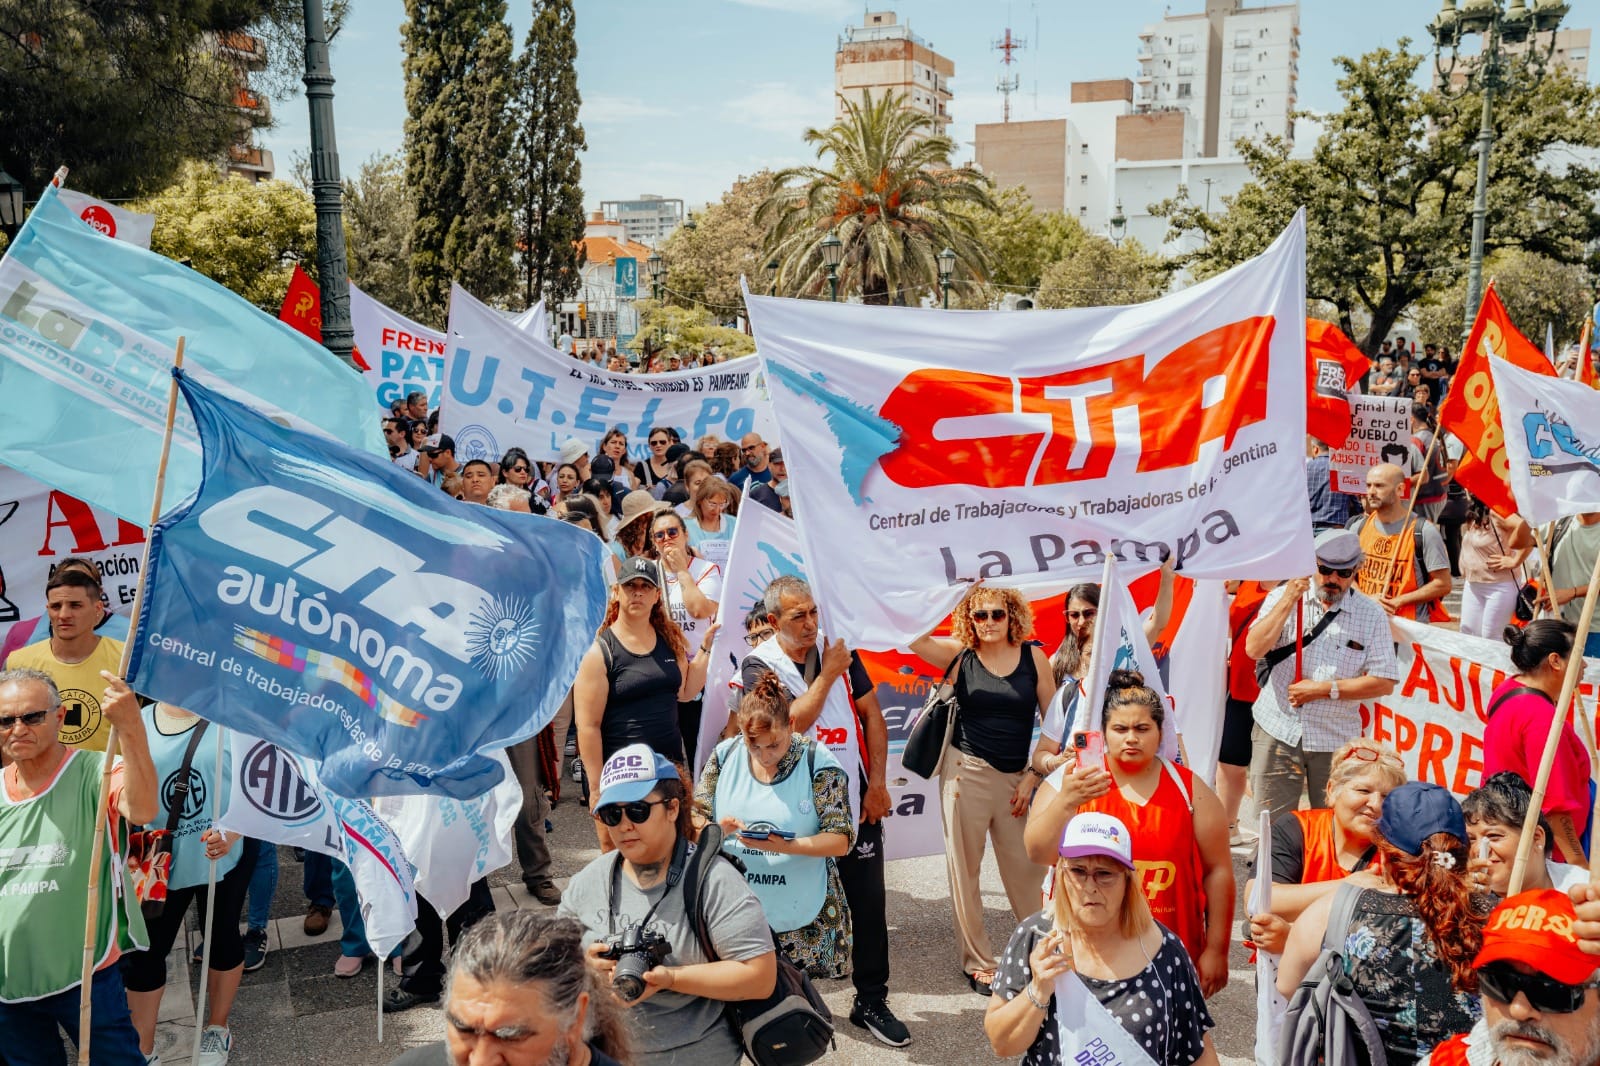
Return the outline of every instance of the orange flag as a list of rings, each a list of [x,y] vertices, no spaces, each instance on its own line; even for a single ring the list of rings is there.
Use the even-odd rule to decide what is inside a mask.
[[[1335,449],[1343,445],[1350,434],[1351,422],[1348,392],[1368,371],[1370,364],[1366,357],[1335,324],[1308,318],[1306,322],[1307,356],[1307,432]]]
[[[322,331],[319,287],[296,262],[286,295],[280,310],[279,319],[317,342],[322,343]],[[358,348],[352,351],[353,362],[363,372],[371,369],[362,356]]]
[[[1581,334],[1576,375],[1577,380],[1593,388],[1600,388],[1600,381],[1597,377],[1591,345],[1592,341],[1593,318],[1585,319]]]
[[[1492,282],[1488,286],[1446,398],[1439,411],[1439,424],[1460,440],[1465,448],[1454,478],[1501,516],[1508,516],[1518,510],[1508,482],[1509,465],[1494,386],[1489,372],[1488,357],[1491,353],[1529,371],[1554,377],[1556,372],[1544,353],[1514,328]]]

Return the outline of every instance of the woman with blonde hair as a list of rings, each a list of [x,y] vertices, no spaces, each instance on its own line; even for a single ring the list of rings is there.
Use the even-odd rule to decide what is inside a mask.
[[[851,814],[847,775],[829,749],[792,730],[789,693],[775,672],[767,670],[743,696],[737,708],[738,735],[719,743],[704,769],[695,795],[698,808],[727,833],[723,849],[741,860],[784,953],[812,977],[834,979],[850,975],[852,938],[850,914],[835,861],[853,846],[856,820]]]
[[[706,476],[695,483],[691,474],[686,469],[686,483],[690,484],[691,492],[687,522],[690,545],[708,560],[720,566],[725,566],[733,535],[740,492],[737,487],[717,476]]]
[[[1032,911],[1038,897],[1038,868],[1029,860],[1024,842],[1024,825],[1038,776],[1028,770],[1035,726],[1056,692],[1048,657],[1031,636],[1033,620],[1030,604],[1014,589],[980,585],[969,592],[953,612],[951,637],[924,636],[910,645],[911,650],[937,669],[951,673],[958,706],[950,745],[939,766],[942,822],[956,931],[965,975],[974,991],[988,996],[996,962],[985,926],[979,879],[986,839],[992,841],[1000,874],[1017,921]]]
[[[1327,807],[1292,811],[1278,818],[1272,826],[1271,912],[1249,916],[1249,937],[1258,948],[1281,954],[1292,922],[1314,902],[1332,893],[1343,878],[1356,871],[1371,868],[1378,859],[1378,825],[1385,797],[1408,780],[1407,772],[1397,752],[1368,738],[1356,738],[1334,753],[1325,795]]]
[[[1218,1058],[1208,1031],[1216,1026],[1200,992],[1198,976],[1180,940],[1154,920],[1137,880],[1127,827],[1114,817],[1097,813],[1076,814],[1061,836],[1052,873],[1053,899],[1045,908],[1022,922],[1011,938],[994,981],[995,994],[985,1014],[985,1031],[997,1056],[1023,1055],[1022,1066],[1068,1066],[1069,1052],[1059,1044],[1057,981],[1077,979],[1158,1066],[1216,1066]]]

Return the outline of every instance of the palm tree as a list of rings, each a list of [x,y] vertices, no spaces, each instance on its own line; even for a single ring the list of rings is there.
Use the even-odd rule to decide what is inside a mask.
[[[932,117],[902,107],[904,97],[891,93],[874,102],[869,90],[862,103],[845,100],[846,116],[826,129],[807,129],[804,140],[815,147],[818,160],[831,155],[831,165],[786,168],[776,174],[774,191],[757,210],[756,221],[766,232],[764,256],[779,262],[779,292],[825,292],[827,273],[819,245],[832,232],[844,246],[838,274],[843,288],[858,288],[866,303],[904,302],[937,284],[939,251],[947,247],[955,252],[958,272],[981,280],[987,273],[989,258],[971,214],[958,214],[949,209],[960,203],[994,211],[989,179],[971,166],[952,167],[949,160],[956,144],[948,136],[933,133]]]

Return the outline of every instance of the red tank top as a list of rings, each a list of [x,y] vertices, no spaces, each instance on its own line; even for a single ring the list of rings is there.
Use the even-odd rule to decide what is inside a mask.
[[[1126,799],[1116,784],[1104,797],[1084,803],[1078,811],[1095,811],[1118,817],[1129,828],[1136,871],[1154,918],[1174,933],[1183,943],[1196,965],[1205,944],[1205,899],[1203,889],[1203,871],[1192,810],[1193,775],[1187,768],[1168,765],[1162,772],[1159,785],[1148,802],[1140,806]],[[1174,771],[1183,784],[1182,789],[1174,779]]]

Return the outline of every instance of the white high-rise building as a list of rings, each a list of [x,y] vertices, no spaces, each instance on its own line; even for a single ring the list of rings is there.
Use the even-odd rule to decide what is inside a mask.
[[[1235,156],[1234,142],[1275,134],[1293,141],[1299,50],[1299,3],[1295,2],[1247,8],[1242,0],[1206,0],[1203,12],[1170,16],[1141,30],[1134,106],[1145,112],[1184,110],[1195,117],[1201,156]]]

